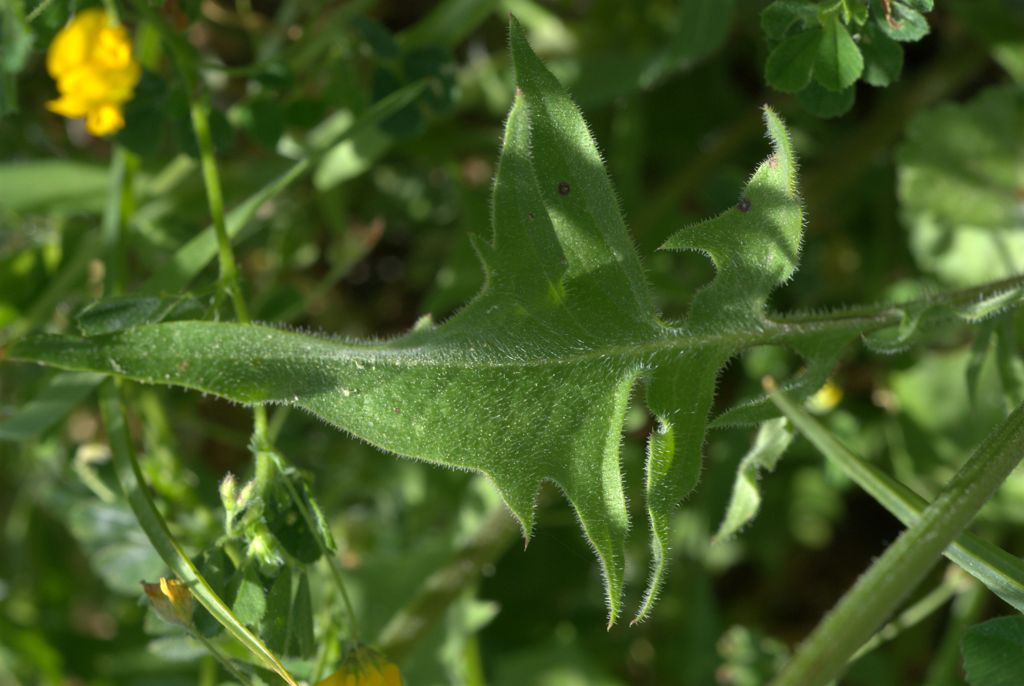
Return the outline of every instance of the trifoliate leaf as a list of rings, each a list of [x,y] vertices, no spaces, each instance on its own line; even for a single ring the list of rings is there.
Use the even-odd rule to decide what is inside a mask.
[[[904,56],[902,46],[879,30],[876,24],[868,23],[861,33],[860,47],[864,58],[864,71],[862,77],[865,82],[876,87],[885,87],[890,85],[898,79],[902,70]]]
[[[767,58],[765,69],[765,78],[769,85],[779,91],[793,93],[800,91],[810,83],[824,33],[820,27],[814,27],[805,31],[788,36],[774,48]]]
[[[840,20],[837,13],[831,13],[824,18],[822,25],[822,37],[818,44],[818,52],[814,67],[814,77],[817,83],[831,91],[840,92],[852,86],[860,76],[864,67],[864,61],[860,51],[846,27]]]
[[[761,26],[765,34],[772,40],[782,40],[794,26],[809,27],[818,25],[818,11],[814,4],[798,0],[775,0],[761,12]]]
[[[902,42],[913,42],[919,40],[929,33],[929,26],[927,20],[922,13],[931,11],[933,3],[929,1],[915,0],[890,0],[891,12],[887,14],[884,0],[873,0],[872,14],[875,18],[876,25],[888,36],[894,40]]]

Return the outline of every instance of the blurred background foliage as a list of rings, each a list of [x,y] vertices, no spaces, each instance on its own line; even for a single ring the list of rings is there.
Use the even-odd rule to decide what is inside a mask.
[[[1021,271],[1024,261],[1024,5],[1014,0],[948,0],[921,17],[929,32],[900,43],[901,69],[863,72],[845,114],[827,120],[806,94],[780,94],[765,63],[789,33],[761,19],[805,3],[720,0],[347,0],[177,0],[158,10],[195,47],[213,103],[213,129],[229,208],[236,205],[404,84],[427,84],[411,104],[316,156],[312,172],[260,206],[236,243],[253,317],[342,336],[390,336],[410,328],[422,314],[445,319],[481,287],[481,273],[468,236],[489,233],[489,191],[503,120],[512,95],[505,17],[512,12],[528,30],[533,46],[568,87],[594,128],[663,313],[680,316],[712,267],[699,255],[654,252],[670,232],[731,205],[747,171],[765,154],[758,107],[766,101],[781,111],[794,131],[809,222],[800,272],[773,300],[778,309],[814,309],[909,296],[940,287],[971,285]],[[712,432],[701,488],[676,516],[673,573],[650,622],[607,630],[599,570],[565,502],[548,496],[528,550],[491,516],[502,507],[488,485],[476,478],[381,454],[298,413],[277,410],[271,417],[278,448],[306,475],[330,523],[367,640],[374,643],[430,575],[464,555],[474,569],[451,600],[430,610],[431,630],[396,653],[408,684],[751,684],[761,682],[901,527],[799,439],[764,485],[762,514],[740,537],[710,546],[752,431]],[[164,572],[119,492],[92,392],[94,377],[5,364],[0,373],[0,684],[218,684],[217,665],[199,645],[150,615],[138,584]],[[79,3],[5,1],[0,38],[0,346],[31,330],[73,330],[77,312],[106,292],[108,237],[100,220],[110,185],[111,144],[44,110],[55,89],[45,70],[45,47]],[[933,494],[1020,394],[1020,316],[1010,313],[974,329],[936,329],[925,346],[887,358],[853,349],[835,376],[843,400],[822,417],[849,446],[924,494]],[[115,141],[134,153],[136,204],[125,261],[129,290],[176,267],[170,258],[209,222],[185,95],[153,31],[141,24],[134,41],[146,72]],[[249,414],[242,408],[179,390],[132,387],[129,404],[146,474],[173,529],[209,570],[225,525],[217,486],[227,473],[249,473]],[[956,647],[967,624],[1007,610],[971,584],[936,571],[928,588],[953,583],[955,598],[856,663],[843,684],[962,683]],[[308,644],[283,646],[296,659],[336,659],[342,638],[323,569],[312,564],[283,611],[308,615]],[[1014,552],[1024,551],[1024,475],[1016,475],[985,511],[976,531]],[[753,394],[762,374],[783,375],[796,361],[784,351],[757,349],[732,366],[720,381],[720,404]],[[870,40],[905,40],[842,13],[861,6],[878,14],[884,3],[828,2],[871,64]],[[637,407],[627,421],[623,467],[638,486],[649,417]],[[648,561],[641,493],[635,493],[628,584],[641,588]],[[173,305],[207,317],[215,272],[208,267]],[[268,613],[241,600],[246,581],[224,572],[237,612]],[[282,602],[255,571],[262,603]],[[927,11],[931,3],[906,0],[896,10]]]

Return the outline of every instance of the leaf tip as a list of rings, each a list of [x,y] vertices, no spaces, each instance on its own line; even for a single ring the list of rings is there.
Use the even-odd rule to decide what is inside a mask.
[[[781,163],[787,190],[791,195],[796,194],[796,160],[789,131],[780,115],[770,106],[770,105],[766,104],[762,106],[762,113],[767,134],[773,147],[773,155],[767,163],[774,168]]]

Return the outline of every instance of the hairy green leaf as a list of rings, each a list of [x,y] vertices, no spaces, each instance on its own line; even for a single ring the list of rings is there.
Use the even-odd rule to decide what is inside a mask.
[[[265,592],[259,574],[253,568],[245,572],[242,576],[232,608],[233,612],[242,623],[251,626],[257,625],[262,619],[266,611],[267,601]]]
[[[764,308],[772,290],[788,280],[796,269],[803,223],[792,144],[779,117],[766,108],[765,122],[774,153],[759,165],[732,208],[671,236],[664,248],[706,253],[718,270],[715,279],[696,294],[686,321],[665,323],[658,315],[595,142],[574,103],[531,50],[518,24],[512,21],[511,47],[518,89],[507,123],[493,194],[493,237],[474,241],[487,277],[483,291],[455,316],[437,326],[419,326],[406,335],[387,342],[349,342],[260,326],[213,322],[153,323],[97,337],[41,336],[25,339],[10,352],[13,358],[202,390],[243,403],[279,403],[298,406],[386,451],[488,475],[528,536],[534,524],[535,496],[543,481],[555,482],[570,501],[604,571],[611,622],[619,616],[628,520],[620,461],[621,428],[633,388],[643,379],[645,402],[658,421],[647,456],[646,493],[652,545],[652,571],[637,620],[648,615],[667,568],[670,514],[696,485],[717,373],[730,358],[748,346],[785,345],[807,359],[806,370],[787,385],[795,396],[805,396],[819,387],[845,345],[863,333],[900,325],[908,308],[915,308],[917,324],[955,315],[965,306],[997,299],[1003,308],[1020,298],[1017,280],[904,307],[889,305],[830,315],[767,316]],[[758,422],[776,416],[762,400],[754,400],[718,419],[719,424]]]

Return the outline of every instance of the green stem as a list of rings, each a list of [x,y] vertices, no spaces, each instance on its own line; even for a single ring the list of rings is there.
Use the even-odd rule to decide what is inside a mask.
[[[984,611],[988,596],[980,585],[974,584],[954,601],[952,610],[941,645],[930,662],[923,686],[958,686],[963,683],[959,677],[960,651],[961,642],[967,630],[978,621]]]
[[[263,642],[241,623],[198,570],[171,532],[166,521],[157,508],[147,487],[128,432],[120,389],[115,380],[107,380],[100,386],[100,406],[112,453],[116,473],[130,505],[142,529],[157,552],[175,575],[188,586],[194,596],[226,630],[240,642],[259,662],[275,672],[290,686],[299,686],[295,680]]]
[[[205,101],[194,95],[190,105],[191,118],[200,154],[200,162],[208,204],[217,241],[221,285],[230,294],[237,320],[242,324],[250,323],[251,319],[239,281],[238,270],[226,224],[223,197],[209,123],[209,108]],[[258,452],[268,446],[266,408],[257,405],[253,409],[254,419],[253,440]]]
[[[887,642],[892,640],[898,636],[904,631],[915,626],[929,617],[957,595],[959,591],[949,580],[945,580],[883,627],[851,657],[851,662],[855,661]]]
[[[226,227],[223,198],[219,174],[215,157],[209,121],[209,109],[205,102],[198,97],[193,97],[190,107],[191,118],[200,154],[200,162],[212,224],[214,228],[218,246],[218,255],[221,284],[230,295],[238,321],[242,323],[249,323],[251,319],[239,284],[238,269]]]
[[[872,464],[862,459],[836,440],[832,433],[802,407],[783,395],[775,397],[776,403],[800,433],[818,449],[828,461],[877,501],[906,526],[914,525],[928,505],[928,501]],[[1019,611],[1024,613],[1024,561],[999,547],[965,531],[951,546],[944,551],[945,556],[981,582],[994,594]]]
[[[1024,404],[992,432],[920,516],[855,583],[812,633],[774,682],[774,686],[824,686],[843,672],[850,658],[870,637],[934,565],[946,547],[955,540],[1024,456]],[[771,390],[771,399],[784,411],[795,404],[776,390]]]
[[[120,24],[120,15],[115,0],[103,0],[103,3],[105,10],[113,24],[117,25]]]
[[[30,23],[40,16],[53,2],[55,0],[43,0],[25,17],[25,22]]]

